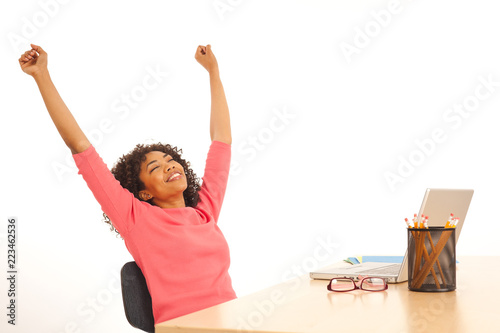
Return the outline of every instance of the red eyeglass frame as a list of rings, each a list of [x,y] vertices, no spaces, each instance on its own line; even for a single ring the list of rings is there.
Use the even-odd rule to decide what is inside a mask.
[[[387,290],[388,288],[387,280],[383,278],[379,277],[364,277],[361,279],[356,283],[356,281],[352,278],[347,277],[343,278],[332,278],[327,286],[327,290],[334,292],[345,292],[357,290],[357,289],[372,292],[378,292]],[[384,289],[378,290],[371,290],[362,288],[363,281],[367,279],[372,279],[375,278],[383,280],[385,285]],[[354,288],[353,289],[343,290],[332,290],[331,285],[333,280],[337,280],[340,279],[348,279],[352,281],[354,286]]]

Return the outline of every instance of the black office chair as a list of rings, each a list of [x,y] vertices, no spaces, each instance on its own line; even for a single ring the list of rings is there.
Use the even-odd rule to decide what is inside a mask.
[[[155,333],[154,320],[152,309],[152,300],[143,274],[141,270],[137,265],[135,261],[131,261],[124,265],[121,270],[121,279],[122,295],[126,317],[129,323],[134,327],[147,332]]]

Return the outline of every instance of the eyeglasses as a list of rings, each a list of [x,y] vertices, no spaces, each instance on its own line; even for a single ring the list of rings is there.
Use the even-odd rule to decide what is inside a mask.
[[[360,277],[360,281],[356,283],[353,278],[335,278],[331,279],[327,287],[329,291],[339,292],[343,292],[352,291],[357,289],[374,292],[383,291],[388,289],[386,279],[377,277]]]

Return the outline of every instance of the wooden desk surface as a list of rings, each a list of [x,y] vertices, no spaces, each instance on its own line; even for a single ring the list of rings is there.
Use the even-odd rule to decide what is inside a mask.
[[[500,332],[500,283],[494,281],[500,279],[500,257],[488,257],[460,257],[457,266],[457,290],[452,292],[426,293],[408,291],[407,282],[390,286],[386,292],[374,292],[356,291],[344,293],[327,292],[327,280],[311,280],[307,275],[231,301],[156,325],[156,333],[177,332],[203,333],[212,332],[326,332],[399,332]]]

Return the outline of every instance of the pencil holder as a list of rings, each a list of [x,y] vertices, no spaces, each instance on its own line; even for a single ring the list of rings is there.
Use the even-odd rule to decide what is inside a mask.
[[[428,292],[441,292],[452,291],[456,289],[456,247],[455,228],[431,227],[426,229],[408,228],[408,288],[413,291]]]

